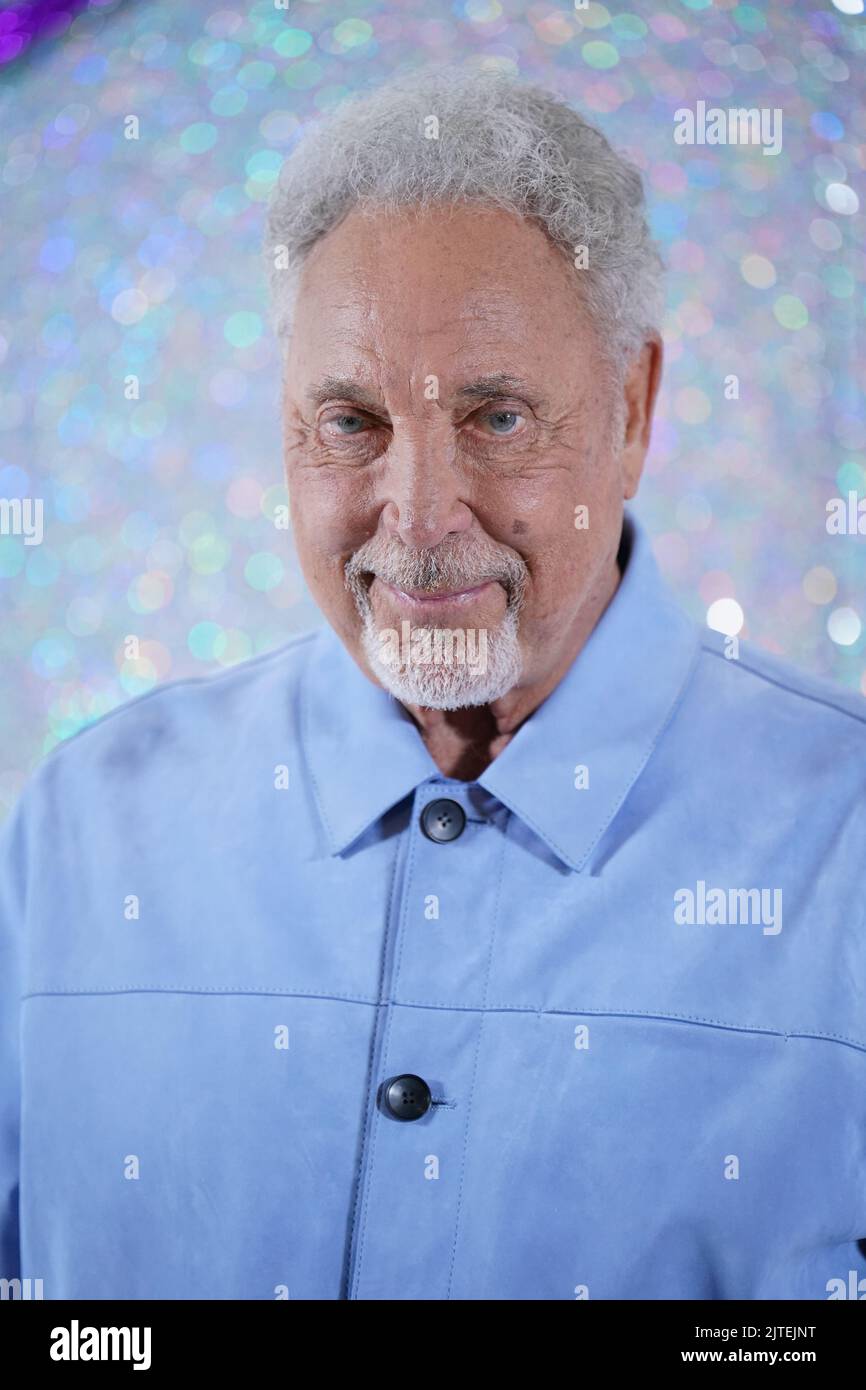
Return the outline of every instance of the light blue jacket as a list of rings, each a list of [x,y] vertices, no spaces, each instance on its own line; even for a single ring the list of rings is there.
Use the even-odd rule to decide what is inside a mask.
[[[7,822],[0,841],[0,1230],[0,1277],[41,1280],[45,1299],[825,1299],[866,1295],[866,1288],[866,960],[866,702],[742,643],[738,652],[685,617],[660,579],[644,529],[629,516],[630,554],[618,593],[566,677],[474,784],[442,777],[403,707],[363,676],[327,627],[214,677],[173,682],[123,706],[46,756]],[[432,800],[458,803],[425,818],[421,814]]]

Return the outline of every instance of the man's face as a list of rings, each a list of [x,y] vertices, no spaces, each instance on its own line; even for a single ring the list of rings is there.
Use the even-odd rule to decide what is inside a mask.
[[[446,709],[495,701],[510,690],[537,685],[555,668],[614,571],[624,497],[634,494],[646,445],[622,449],[613,429],[618,403],[603,371],[595,331],[582,307],[579,275],[552,247],[541,230],[503,211],[463,206],[363,218],[356,210],[316,245],[304,266],[284,384],[284,438],[287,480],[298,555],[313,597],[364,672],[406,702]]]

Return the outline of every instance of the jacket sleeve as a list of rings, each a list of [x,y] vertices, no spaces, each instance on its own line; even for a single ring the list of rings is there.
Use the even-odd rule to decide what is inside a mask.
[[[23,796],[0,827],[0,1280],[20,1278],[19,1212],[20,1025],[20,1002],[23,985],[23,937],[25,914],[25,812]]]

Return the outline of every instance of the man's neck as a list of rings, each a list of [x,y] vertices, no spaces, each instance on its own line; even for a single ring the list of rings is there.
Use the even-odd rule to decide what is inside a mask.
[[[474,781],[504,749],[522,725],[555,688],[570,667],[613,597],[622,576],[619,566],[616,562],[608,584],[581,609],[554,666],[547,669],[542,678],[526,684],[519,684],[499,700],[487,705],[450,710],[431,709],[413,705],[404,706],[412,717],[434,762],[445,776],[466,781]]]

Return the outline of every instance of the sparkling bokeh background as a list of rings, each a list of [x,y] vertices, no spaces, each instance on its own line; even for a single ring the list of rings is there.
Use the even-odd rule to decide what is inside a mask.
[[[862,332],[866,260],[857,189],[864,163],[863,0],[753,4],[627,0],[624,7],[482,0],[273,4],[245,6],[106,3],[59,15],[53,33],[25,50],[10,18],[0,29],[0,159],[4,238],[0,319],[0,498],[44,498],[44,541],[0,534],[0,817],[44,753],[108,710],[166,680],[218,671],[323,621],[305,590],[287,531],[273,522],[286,498],[280,469],[278,352],[270,334],[259,252],[268,190],[304,124],[356,90],[433,59],[495,64],[552,86],[598,123],[644,172],[655,232],[669,268],[665,377],[652,450],[637,509],[651,531],[663,570],[689,612],[866,694],[866,536],[827,534],[826,505],[833,496],[866,495]],[[685,146],[674,143],[674,111],[702,100],[712,106],[781,108],[784,147],[774,158],[755,146]],[[726,399],[724,382],[739,377],[739,399]],[[137,660],[127,656],[130,633],[141,641]],[[138,118],[138,139],[125,138],[130,115]]]

